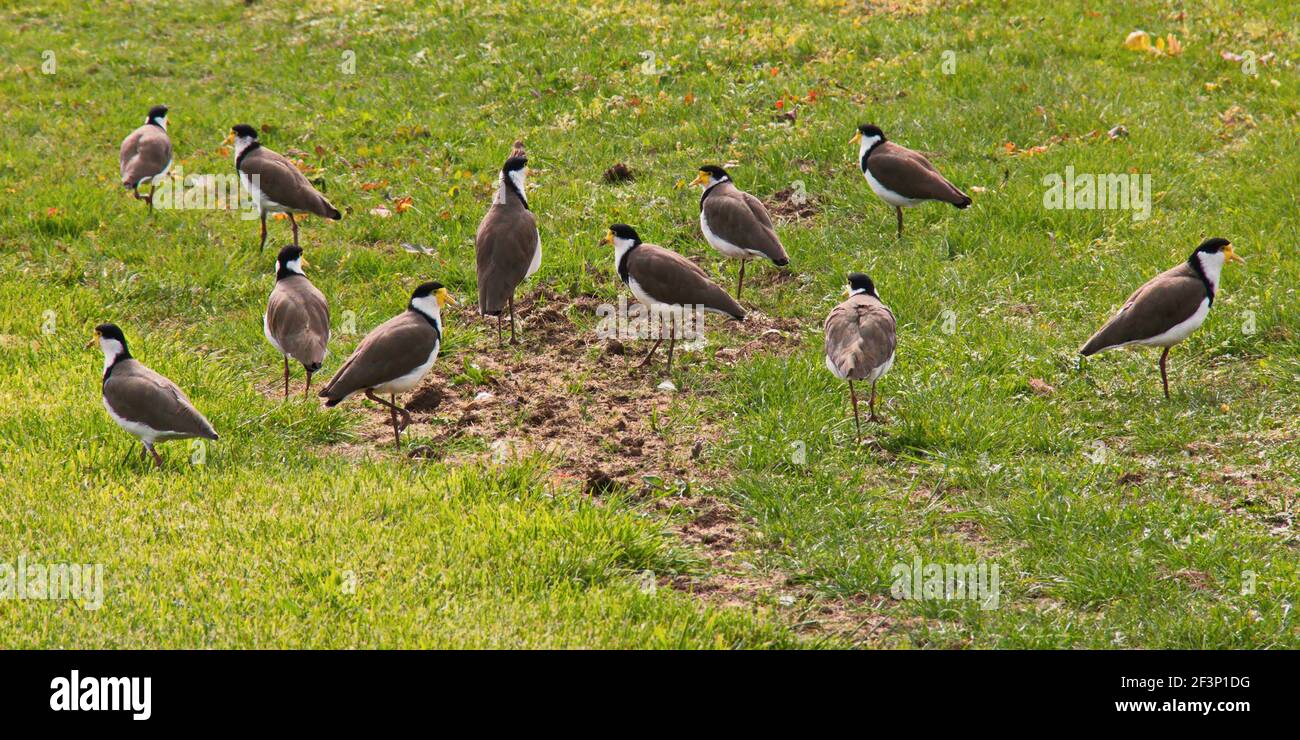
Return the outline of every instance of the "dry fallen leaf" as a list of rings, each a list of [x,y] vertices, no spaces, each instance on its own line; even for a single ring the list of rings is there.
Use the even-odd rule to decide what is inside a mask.
[[[410,196],[404,196],[394,200],[394,209],[400,214],[413,207],[413,198]]]
[[[384,180],[379,182],[366,182],[361,185],[361,189],[364,191],[372,191],[388,186],[388,181]]]
[[[392,213],[386,206],[382,204],[371,209],[370,214],[383,218],[391,217]]]
[[[1128,35],[1123,43],[1124,48],[1136,51],[1148,51],[1151,47],[1150,35],[1146,32],[1141,30],[1135,30]]]
[[[1056,389],[1041,379],[1035,378],[1031,378],[1028,383],[1032,391],[1036,394],[1042,396],[1048,396],[1054,394]]]

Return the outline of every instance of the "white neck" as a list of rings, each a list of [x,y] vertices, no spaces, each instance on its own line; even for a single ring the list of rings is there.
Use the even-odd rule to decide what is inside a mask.
[[[236,138],[235,143],[234,155],[237,161],[238,158],[249,146],[257,141],[255,137],[240,136]]]
[[[614,258],[616,270],[626,252],[636,244],[632,239],[615,237],[613,241],[614,247]]]
[[[867,293],[867,288],[861,288],[859,289],[851,289],[849,294],[851,297],[854,296]]]
[[[167,120],[166,116],[162,116],[164,117],[152,118],[147,117],[146,124],[152,122],[156,123],[166,131],[167,125]]]
[[[301,267],[301,257],[290,261],[283,266],[290,271],[300,275],[305,275]],[[278,274],[282,264],[277,260],[276,265],[276,273]]]
[[[427,316],[435,322],[441,332],[440,308],[437,299],[433,294],[412,299],[411,304],[414,309]]]
[[[709,181],[705,184],[704,191],[706,193],[713,188],[722,183],[731,181],[728,175],[721,178],[716,178],[710,174]]]
[[[864,136],[860,139],[859,162],[869,149],[877,143],[882,140],[882,137],[875,135],[870,136]]]
[[[527,198],[525,184],[525,171],[523,168],[509,171],[506,175],[510,180],[526,202]],[[503,177],[499,184],[498,189],[493,202],[498,204],[505,203],[507,198],[507,189],[509,186]]]
[[[123,350],[123,345],[119,341],[101,336],[99,339],[99,343],[104,356],[104,370],[106,373],[117,357]]]
[[[1213,287],[1217,291],[1220,279],[1222,269],[1226,259],[1222,251],[1210,254],[1198,251],[1197,256],[1204,272]]]

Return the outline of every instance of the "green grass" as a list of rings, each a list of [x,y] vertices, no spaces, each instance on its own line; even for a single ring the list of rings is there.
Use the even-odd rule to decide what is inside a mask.
[[[839,645],[1019,647],[1300,647],[1296,502],[1300,472],[1300,325],[1296,182],[1300,182],[1299,10],[1289,2],[1179,4],[1140,2],[1081,16],[1057,3],[899,3],[888,12],[848,3],[659,3],[325,4],[309,11],[288,3],[147,5],[16,4],[0,10],[0,89],[6,135],[0,143],[0,560],[103,562],[109,584],[99,611],[64,602],[0,600],[3,647],[537,646],[651,647]],[[260,329],[274,251],[256,253],[257,223],[223,211],[160,211],[150,217],[117,186],[117,144],[155,102],[171,105],[172,141],[185,173],[230,173],[221,142],[235,122],[264,127],[268,147],[298,152],[346,218],[303,224],[311,278],[362,333],[396,311],[418,279],[437,278],[462,299],[474,296],[473,234],[511,140],[527,141],[545,256],[538,280],[562,295],[618,295],[603,226],[628,221],[648,240],[697,256],[728,285],[735,275],[700,239],[696,191],[675,187],[704,162],[728,162],[740,186],[764,198],[802,180],[819,214],[780,228],[797,279],[774,283],[760,266],[744,302],[767,315],[800,319],[802,346],[728,367],[694,358],[676,373],[685,405],[724,423],[704,486],[737,509],[752,531],[739,558],[778,585],[736,608],[668,588],[642,589],[641,574],[708,576],[713,566],[640,497],[592,498],[551,478],[549,460],[464,468],[409,460],[383,449],[359,456],[330,453],[357,444],[361,412],[265,396],[279,366]],[[1206,326],[1171,353],[1172,401],[1161,399],[1154,351],[1110,352],[1078,365],[1075,350],[1133,289],[1213,235],[1229,236],[1249,264],[1230,266]],[[185,442],[163,446],[167,469],[150,471],[99,405],[100,355],[81,347],[100,320],[120,323],[139,358],[183,386],[224,436],[195,467]],[[820,326],[849,270],[867,270],[899,320],[899,360],[880,388],[889,422],[857,448],[845,390],[821,366]],[[896,240],[892,212],[868,193],[847,140],[862,121],[921,151],[976,200],[967,212],[933,204],[907,212],[908,235]],[[1001,567],[1001,605],[891,599],[891,568],[918,556],[931,563],[989,562]],[[1072,166],[1078,173],[1151,173],[1152,218],[1135,222],[1126,211],[1044,209],[1042,177]],[[482,327],[451,324],[436,374],[449,380],[492,342]],[[1155,58],[1120,46],[1134,28],[1178,36],[1185,53]],[[887,618],[874,634],[807,628],[823,606],[848,614],[847,624]],[[1276,53],[1250,77],[1220,51]],[[386,220],[370,208],[409,194],[416,208]],[[633,182],[608,186],[600,173],[621,160],[638,174]],[[1038,155],[1008,155],[1006,142],[1024,149],[1069,134]],[[360,337],[337,338],[327,374]],[[1222,115],[1235,105],[1250,121],[1228,126]],[[643,50],[668,70],[643,74]],[[272,245],[289,239],[287,223],[275,221]],[[402,241],[434,248],[433,256],[405,252]],[[949,49],[957,71],[940,70]]]

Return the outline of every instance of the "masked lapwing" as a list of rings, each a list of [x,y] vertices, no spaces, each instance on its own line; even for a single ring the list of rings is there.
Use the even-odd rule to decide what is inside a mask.
[[[825,364],[837,378],[848,381],[858,438],[861,434],[858,402],[854,385],[855,381],[871,382],[869,421],[879,421],[874,409],[877,381],[890,370],[894,362],[896,346],[896,323],[892,312],[881,301],[871,278],[861,272],[848,275],[847,298],[830,312],[824,325]]]
[[[502,168],[496,194],[492,204],[480,224],[475,238],[479,310],[484,315],[497,317],[498,345],[501,341],[503,315],[508,308],[510,315],[511,341],[515,341],[516,331],[513,297],[518,285],[538,270],[541,263],[540,237],[535,218],[529,207],[525,191],[526,157],[521,155],[508,158]]]
[[[389,408],[396,446],[400,447],[400,433],[411,421],[410,413],[396,404],[396,396],[415,388],[433,365],[440,348],[443,326],[441,316],[442,306],[456,302],[445,287],[436,282],[425,282],[415,289],[404,312],[385,322],[370,332],[336,373],[319,395],[327,399],[326,406],[333,407],[360,390],[372,401]],[[388,401],[375,394],[388,394]],[[399,427],[399,414],[403,417]]]
[[[119,161],[122,186],[131,190],[136,199],[146,201],[151,212],[153,207],[153,189],[156,183],[171,167],[173,156],[171,143],[166,129],[168,110],[167,106],[157,105],[149,110],[144,124],[130,133],[121,143]],[[138,188],[146,183],[151,185],[149,195],[141,195]]]
[[[289,362],[290,357],[302,364],[306,372],[305,397],[309,391],[313,373],[320,369],[326,353],[330,332],[329,310],[325,296],[306,278],[303,268],[306,264],[301,247],[287,246],[280,251],[275,264],[275,285],[269,297],[264,319],[264,333],[271,345],[284,357],[284,395],[288,398],[290,373]]]
[[[903,232],[903,208],[915,206],[927,200],[943,201],[963,210],[971,204],[971,199],[941,175],[929,161],[921,154],[886,140],[882,130],[872,124],[859,127],[851,142],[859,145],[859,165],[873,192],[896,210],[899,237]]]
[[[1171,347],[1186,338],[1204,322],[1214,301],[1225,261],[1245,262],[1236,254],[1230,241],[1222,238],[1209,238],[1202,242],[1185,262],[1151,279],[1132,294],[1116,315],[1094,334],[1080,350],[1081,355],[1088,356],[1107,349],[1131,345],[1162,347],[1159,365],[1165,398],[1170,398],[1167,376],[1167,358]]]
[[[626,224],[613,224],[601,242],[613,245],[615,266],[620,279],[630,290],[636,299],[650,311],[652,324],[657,327],[655,343],[639,366],[645,366],[662,343],[665,319],[670,325],[667,330],[670,341],[667,368],[670,373],[676,334],[683,328],[673,315],[674,310],[692,310],[698,307],[704,311],[721,314],[736,320],[743,320],[746,312],[726,291],[710,280],[702,269],[679,254],[656,245],[642,242],[634,229]]]
[[[736,300],[741,296],[746,261],[756,258],[767,258],[779,267],[789,265],[789,258],[777,235],[767,210],[759,199],[737,188],[726,170],[716,165],[704,165],[691,185],[704,185],[700,203],[700,221],[701,229],[708,243],[725,256],[740,260]]]
[[[307,179],[297,167],[285,157],[261,145],[256,130],[245,124],[233,126],[235,164],[243,186],[249,194],[258,211],[261,223],[261,236],[259,250],[264,247],[267,235],[266,218],[268,213],[285,213],[291,223],[294,247],[299,245],[299,227],[294,218],[295,213],[310,213],[327,219],[338,220],[343,216]]]
[[[115,324],[105,323],[95,327],[95,337],[104,355],[104,368],[101,387],[103,403],[112,420],[143,443],[143,452],[151,454],[157,467],[162,467],[162,461],[154,447],[159,442],[179,439],[198,438],[217,440],[218,436],[209,422],[193,405],[187,396],[171,381],[131,357],[123,332]]]

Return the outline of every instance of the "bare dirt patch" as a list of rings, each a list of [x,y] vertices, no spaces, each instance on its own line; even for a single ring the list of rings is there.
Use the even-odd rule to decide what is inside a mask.
[[[803,189],[786,188],[775,193],[765,201],[765,206],[774,218],[786,222],[803,220],[814,217],[819,211],[812,198]]]
[[[599,497],[617,489],[641,490],[648,475],[668,481],[693,480],[706,476],[703,451],[721,436],[721,424],[698,411],[696,401],[712,394],[713,361],[725,365],[762,351],[777,351],[799,344],[799,322],[752,313],[743,323],[708,317],[709,342],[704,350],[688,354],[678,345],[671,377],[664,372],[667,342],[647,367],[637,368],[651,342],[606,340],[593,328],[600,299],[592,296],[566,297],[542,287],[516,301],[520,342],[497,347],[495,320],[478,316],[473,307],[450,308],[446,320],[457,325],[482,324],[485,337],[475,348],[441,357],[422,385],[401,401],[411,413],[413,422],[404,434],[404,452],[412,457],[456,463],[497,462],[537,454],[549,459],[558,483],[569,483]],[[391,446],[392,436],[387,410],[366,403],[368,413],[359,433],[375,446]],[[657,388],[667,378],[679,389],[670,392]]]

